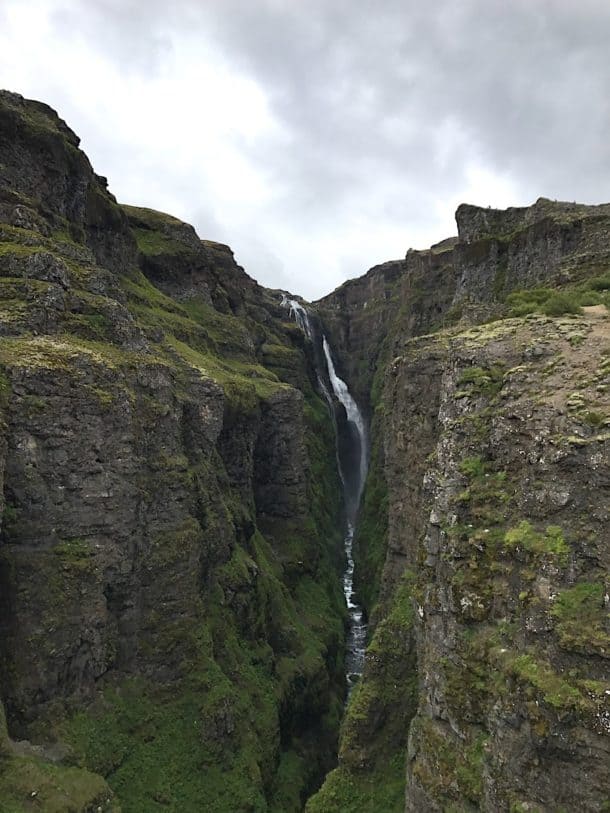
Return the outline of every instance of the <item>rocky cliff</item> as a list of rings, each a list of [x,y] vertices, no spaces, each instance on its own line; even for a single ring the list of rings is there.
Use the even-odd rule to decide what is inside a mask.
[[[343,520],[333,426],[318,383],[321,354],[280,306],[281,293],[260,288],[236,263],[229,247],[198,237],[191,226],[161,212],[119,205],[78,147],[78,139],[50,108],[2,91],[0,108],[0,809],[8,811],[260,811],[324,813],[423,811],[602,811],[610,805],[609,555],[610,417],[610,209],[540,200],[530,207],[500,211],[463,205],[456,214],[458,236],[376,267],[314,304],[310,319],[331,338],[337,368],[369,419],[370,463],[356,534],[356,588],[371,625],[365,669],[343,719],[346,611],[341,590]]]
[[[345,687],[342,667],[345,611],[340,588],[341,551],[340,502],[332,422],[314,386],[316,376],[301,333],[280,310],[280,294],[263,290],[237,266],[229,247],[199,239],[190,226],[156,211],[119,206],[78,147],[78,139],[50,108],[4,92],[0,96],[0,502],[0,690],[2,702],[0,797],[2,810],[278,810],[298,810],[333,762]]]
[[[364,677],[352,701],[341,733],[340,764],[308,807],[312,812],[377,810],[596,811],[607,809],[610,783],[610,626],[608,613],[610,430],[610,211],[608,206],[588,207],[540,200],[532,207],[501,212],[462,205],[456,215],[459,237],[378,267],[317,303],[342,355],[344,373],[371,403],[373,459],[360,519],[357,567],[361,597],[372,616],[373,629]]]

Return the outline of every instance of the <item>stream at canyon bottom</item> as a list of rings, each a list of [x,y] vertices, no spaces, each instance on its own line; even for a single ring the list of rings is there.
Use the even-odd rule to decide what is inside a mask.
[[[337,461],[344,494],[346,521],[344,544],[346,568],[343,574],[343,589],[349,616],[345,667],[348,690],[348,698],[363,672],[365,656],[367,629],[363,611],[356,599],[354,589],[354,570],[353,543],[358,511],[367,472],[366,428],[362,414],[346,383],[337,375],[330,346],[326,336],[321,335],[321,346],[325,362],[325,369],[319,369],[318,354],[314,352],[319,388],[327,403],[334,422],[337,447]],[[291,316],[313,344],[320,340],[307,311],[299,301],[284,296],[281,305],[289,310]],[[327,377],[335,397],[345,410],[352,454],[347,458],[341,451],[334,401],[324,381]]]

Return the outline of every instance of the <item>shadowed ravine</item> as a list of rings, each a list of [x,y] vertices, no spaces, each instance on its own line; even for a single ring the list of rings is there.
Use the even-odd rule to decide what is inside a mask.
[[[79,139],[49,106],[0,90],[0,813],[200,813],[420,813],[424,811],[507,813],[608,810],[610,751],[610,616],[608,612],[610,500],[610,205],[591,206],[540,199],[532,206],[501,211],[462,204],[456,212],[457,236],[372,268],[311,305],[259,285],[237,263],[229,246],[205,239],[172,215],[118,203],[79,147]]]
[[[314,353],[318,384],[333,416],[337,446],[337,463],[343,487],[345,510],[345,525],[344,544],[346,567],[343,576],[343,590],[349,614],[349,626],[346,647],[345,669],[349,695],[363,672],[367,632],[367,626],[361,606],[357,603],[354,588],[354,573],[353,542],[360,502],[366,478],[368,465],[367,454],[366,428],[363,416],[346,383],[337,375],[330,345],[324,333],[320,337],[304,306],[296,300],[283,296],[282,306],[288,308],[291,316],[314,345],[321,344],[325,366],[321,368],[318,353]],[[327,378],[335,398],[345,411],[346,421],[344,437],[340,439],[335,410],[337,406],[325,382]]]

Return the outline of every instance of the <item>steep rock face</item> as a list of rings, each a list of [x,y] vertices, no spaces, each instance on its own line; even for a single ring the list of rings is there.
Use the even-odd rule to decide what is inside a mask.
[[[340,590],[340,501],[331,421],[317,390],[313,349],[297,326],[285,323],[279,293],[263,290],[237,265],[228,246],[199,239],[190,225],[153,210],[119,206],[78,148],[78,138],[48,107],[2,92],[0,104],[0,798],[13,809],[84,810],[137,810],[298,811],[332,765],[343,698],[344,607]],[[317,303],[318,317],[336,349],[338,370],[371,419],[371,464],[359,520],[356,583],[372,629],[364,673],[343,720],[338,767],[306,805],[311,813],[420,810],[601,810],[608,801],[608,563],[610,209],[540,200],[532,207],[501,212],[463,205],[457,212],[458,237],[377,267]]]
[[[454,803],[464,810],[557,809],[599,810],[606,801],[609,775],[608,684],[609,624],[605,600],[609,561],[608,535],[609,431],[610,402],[605,391],[610,334],[606,316],[593,311],[578,319],[505,320],[446,339],[436,414],[438,427],[424,474],[410,467],[409,453],[400,442],[387,444],[389,482],[399,466],[413,472],[406,483],[421,487],[421,502],[406,501],[404,487],[390,490],[391,539],[417,568],[419,709],[411,726],[407,786],[407,810],[443,810]],[[394,405],[392,431],[397,438],[414,435],[423,399],[410,389],[423,364],[429,366],[431,348],[419,341],[393,362],[389,397]],[[396,552],[390,543],[387,567],[394,573]],[[415,516],[425,527],[412,527]]]
[[[400,260],[382,264],[371,269],[366,275],[340,287],[334,293],[314,304],[332,340],[332,346],[340,350],[339,371],[352,386],[355,399],[365,408],[370,406],[370,390],[377,360],[387,333],[387,321],[395,311],[396,301],[393,295],[398,281],[404,273],[405,263]]]
[[[325,405],[316,392],[312,365],[298,328],[284,323],[278,296],[259,287],[236,265],[229,247],[198,239],[191,227],[165,214],[117,205],[78,148],[78,139],[50,108],[4,92],[0,96],[0,469],[2,518],[0,536],[0,694],[8,722],[1,732],[0,797],[15,810],[27,810],[32,790],[41,809],[200,809],[203,799],[213,810],[298,810],[332,764],[344,687],[342,661],[344,608],[338,579],[340,490],[335,467],[333,429]]]
[[[531,208],[501,212],[462,205],[457,214],[459,236],[423,252],[409,252],[405,260],[372,269],[363,279],[350,282],[316,304],[333,337],[349,384],[370,395],[372,461],[357,532],[356,584],[374,627],[363,678],[348,709],[342,732],[339,767],[309,804],[311,811],[412,810],[600,810],[607,803],[610,676],[608,666],[608,435],[610,238],[608,206],[591,207],[540,200]],[[400,616],[402,622],[389,641],[383,634],[387,623]],[[408,748],[391,734],[395,726],[409,738]],[[389,692],[379,675],[391,676],[396,692]],[[395,671],[397,645],[403,670]]]
[[[576,282],[606,268],[610,259],[610,205],[588,206],[552,201],[542,198],[534,206],[501,211],[462,204],[457,211],[458,237],[445,240],[424,251],[409,250],[405,259],[376,266],[361,278],[347,282],[315,304],[331,335],[347,379],[365,403],[369,404],[372,381],[380,363],[389,361],[394,334],[404,337],[418,336],[461,322],[468,324],[506,313],[506,298],[512,291],[543,285]]]

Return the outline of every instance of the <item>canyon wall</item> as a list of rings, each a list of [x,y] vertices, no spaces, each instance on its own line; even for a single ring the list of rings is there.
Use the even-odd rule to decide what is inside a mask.
[[[600,811],[608,808],[610,711],[608,590],[610,458],[610,208],[540,200],[530,207],[500,211],[464,205],[456,213],[458,236],[378,266],[314,304],[309,316],[330,338],[339,375],[348,382],[370,425],[370,466],[355,538],[357,593],[371,624],[365,669],[343,717],[346,610],[341,590],[343,519],[333,423],[318,387],[316,349],[281,307],[281,292],[264,290],[237,265],[228,246],[199,238],[191,226],[158,211],[119,205],[81,152],[76,135],[45,105],[0,91],[0,800],[9,811],[259,811],[325,813],[424,811]]]
[[[264,291],[237,266],[229,247],[199,239],[191,227],[163,213],[118,205],[79,148],[77,138],[49,107],[4,92],[0,96],[0,640],[0,695],[2,702],[0,800],[11,810],[154,810],[298,811],[333,763],[345,689],[343,665],[345,607],[339,582],[342,564],[341,499],[335,460],[333,424],[315,388],[314,364],[299,328],[286,322],[279,292]]]
[[[339,763],[307,811],[420,810],[599,811],[609,803],[610,631],[608,612],[610,429],[610,209],[539,200],[534,206],[501,212],[463,205],[457,210],[458,237],[376,268],[315,304],[334,339],[347,380],[370,401],[373,457],[357,534],[356,580],[374,629],[363,678],[343,723]]]

